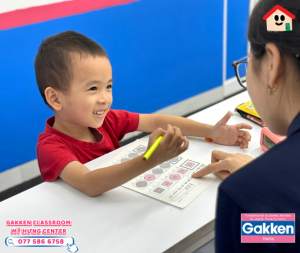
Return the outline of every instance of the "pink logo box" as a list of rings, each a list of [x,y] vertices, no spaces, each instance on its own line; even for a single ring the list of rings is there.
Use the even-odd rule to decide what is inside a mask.
[[[241,243],[295,243],[295,213],[241,213]],[[282,224],[286,223],[293,224],[293,229],[289,225],[290,229],[289,232],[293,231],[293,235],[282,234],[284,229]],[[258,229],[254,227],[257,225]],[[278,233],[271,233],[276,231]],[[255,232],[249,232],[253,230]],[[267,231],[269,233],[264,233]],[[247,234],[244,233],[247,231]],[[252,234],[255,233],[255,235]]]

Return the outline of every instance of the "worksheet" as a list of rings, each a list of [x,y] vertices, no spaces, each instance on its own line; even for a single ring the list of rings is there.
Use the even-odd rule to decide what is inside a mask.
[[[189,204],[217,178],[212,174],[210,174],[201,178],[196,179],[191,177],[192,174],[206,167],[209,163],[198,158],[186,155],[184,153],[179,156],[169,160],[153,168],[133,179],[122,185],[122,186],[135,191],[164,202],[181,208],[185,208]],[[148,143],[138,140],[124,147],[118,154],[101,165],[100,168],[111,166],[116,164],[123,163],[143,154],[146,151]]]

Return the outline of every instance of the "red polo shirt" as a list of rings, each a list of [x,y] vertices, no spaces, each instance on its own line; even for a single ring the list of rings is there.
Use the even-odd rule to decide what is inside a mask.
[[[46,121],[46,125],[44,133],[41,133],[38,138],[37,151],[37,158],[41,174],[44,181],[52,181],[57,178],[64,167],[69,163],[73,161],[78,161],[83,164],[112,151],[120,147],[119,141],[123,138],[126,133],[136,131],[139,123],[139,114],[120,110],[110,110],[107,114],[101,127],[96,130],[103,136],[100,142],[93,143],[80,141],[60,132],[52,127],[54,123],[54,116],[50,118]]]

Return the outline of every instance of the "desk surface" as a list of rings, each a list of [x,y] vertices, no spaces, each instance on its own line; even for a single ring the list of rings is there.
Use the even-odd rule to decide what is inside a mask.
[[[59,179],[53,182],[46,182],[39,185],[0,203],[0,241],[0,252],[67,252],[66,247],[56,248],[47,247],[41,248],[26,248],[10,247],[9,251],[3,240],[9,236],[11,227],[6,226],[6,220],[72,220],[72,226],[67,228],[67,236],[73,237],[80,252],[131,252],[163,252],[179,244],[183,244],[174,251],[179,251],[190,246],[194,241],[189,239],[208,224],[214,221],[218,186],[221,180],[217,179],[201,194],[183,210],[122,187],[114,189],[97,197],[90,198]],[[246,91],[193,115],[188,118],[204,123],[214,124],[224,116],[228,110],[233,111],[236,106],[251,99]],[[237,146],[225,146],[206,142],[203,138],[189,137],[190,146],[186,154],[199,157],[210,162],[212,150],[217,149],[225,152],[236,153],[245,152]],[[260,135],[261,127],[235,114],[231,118],[227,124],[233,124],[245,122],[253,126],[251,131],[252,139],[249,148],[245,153],[255,158],[263,153],[260,147]],[[120,151],[116,150],[85,165],[92,169]]]

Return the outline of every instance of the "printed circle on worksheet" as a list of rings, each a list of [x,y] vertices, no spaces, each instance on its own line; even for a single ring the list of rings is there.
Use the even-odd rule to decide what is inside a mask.
[[[139,147],[135,150],[137,150],[137,152],[145,152],[146,151],[146,147]]]
[[[188,170],[181,168],[177,171],[177,172],[181,174],[185,174]]]
[[[155,192],[160,194],[164,191],[166,190],[160,187],[158,187],[152,192]]]
[[[139,187],[146,187],[147,186],[147,182],[145,181],[140,181],[136,183],[136,186]]]
[[[159,168],[155,168],[157,169],[153,169],[152,172],[154,174],[162,174],[163,172],[163,170]]]
[[[177,174],[173,174],[169,176],[169,179],[175,181],[175,180],[179,180],[180,178],[181,177]]]
[[[149,174],[144,177],[144,179],[148,181],[151,181],[155,179],[156,178],[153,174]]]
[[[169,168],[170,166],[170,164],[168,163],[163,163],[159,165],[160,167],[166,169],[164,168]]]
[[[138,157],[136,156],[140,156],[136,153],[130,153],[128,156],[128,157],[133,158]]]
[[[174,158],[173,158],[167,162],[178,162],[180,160],[176,157]]]
[[[121,163],[131,160],[128,158],[124,158],[120,160]]]
[[[163,182],[162,185],[168,187],[172,185],[173,183],[166,180],[166,181]]]

